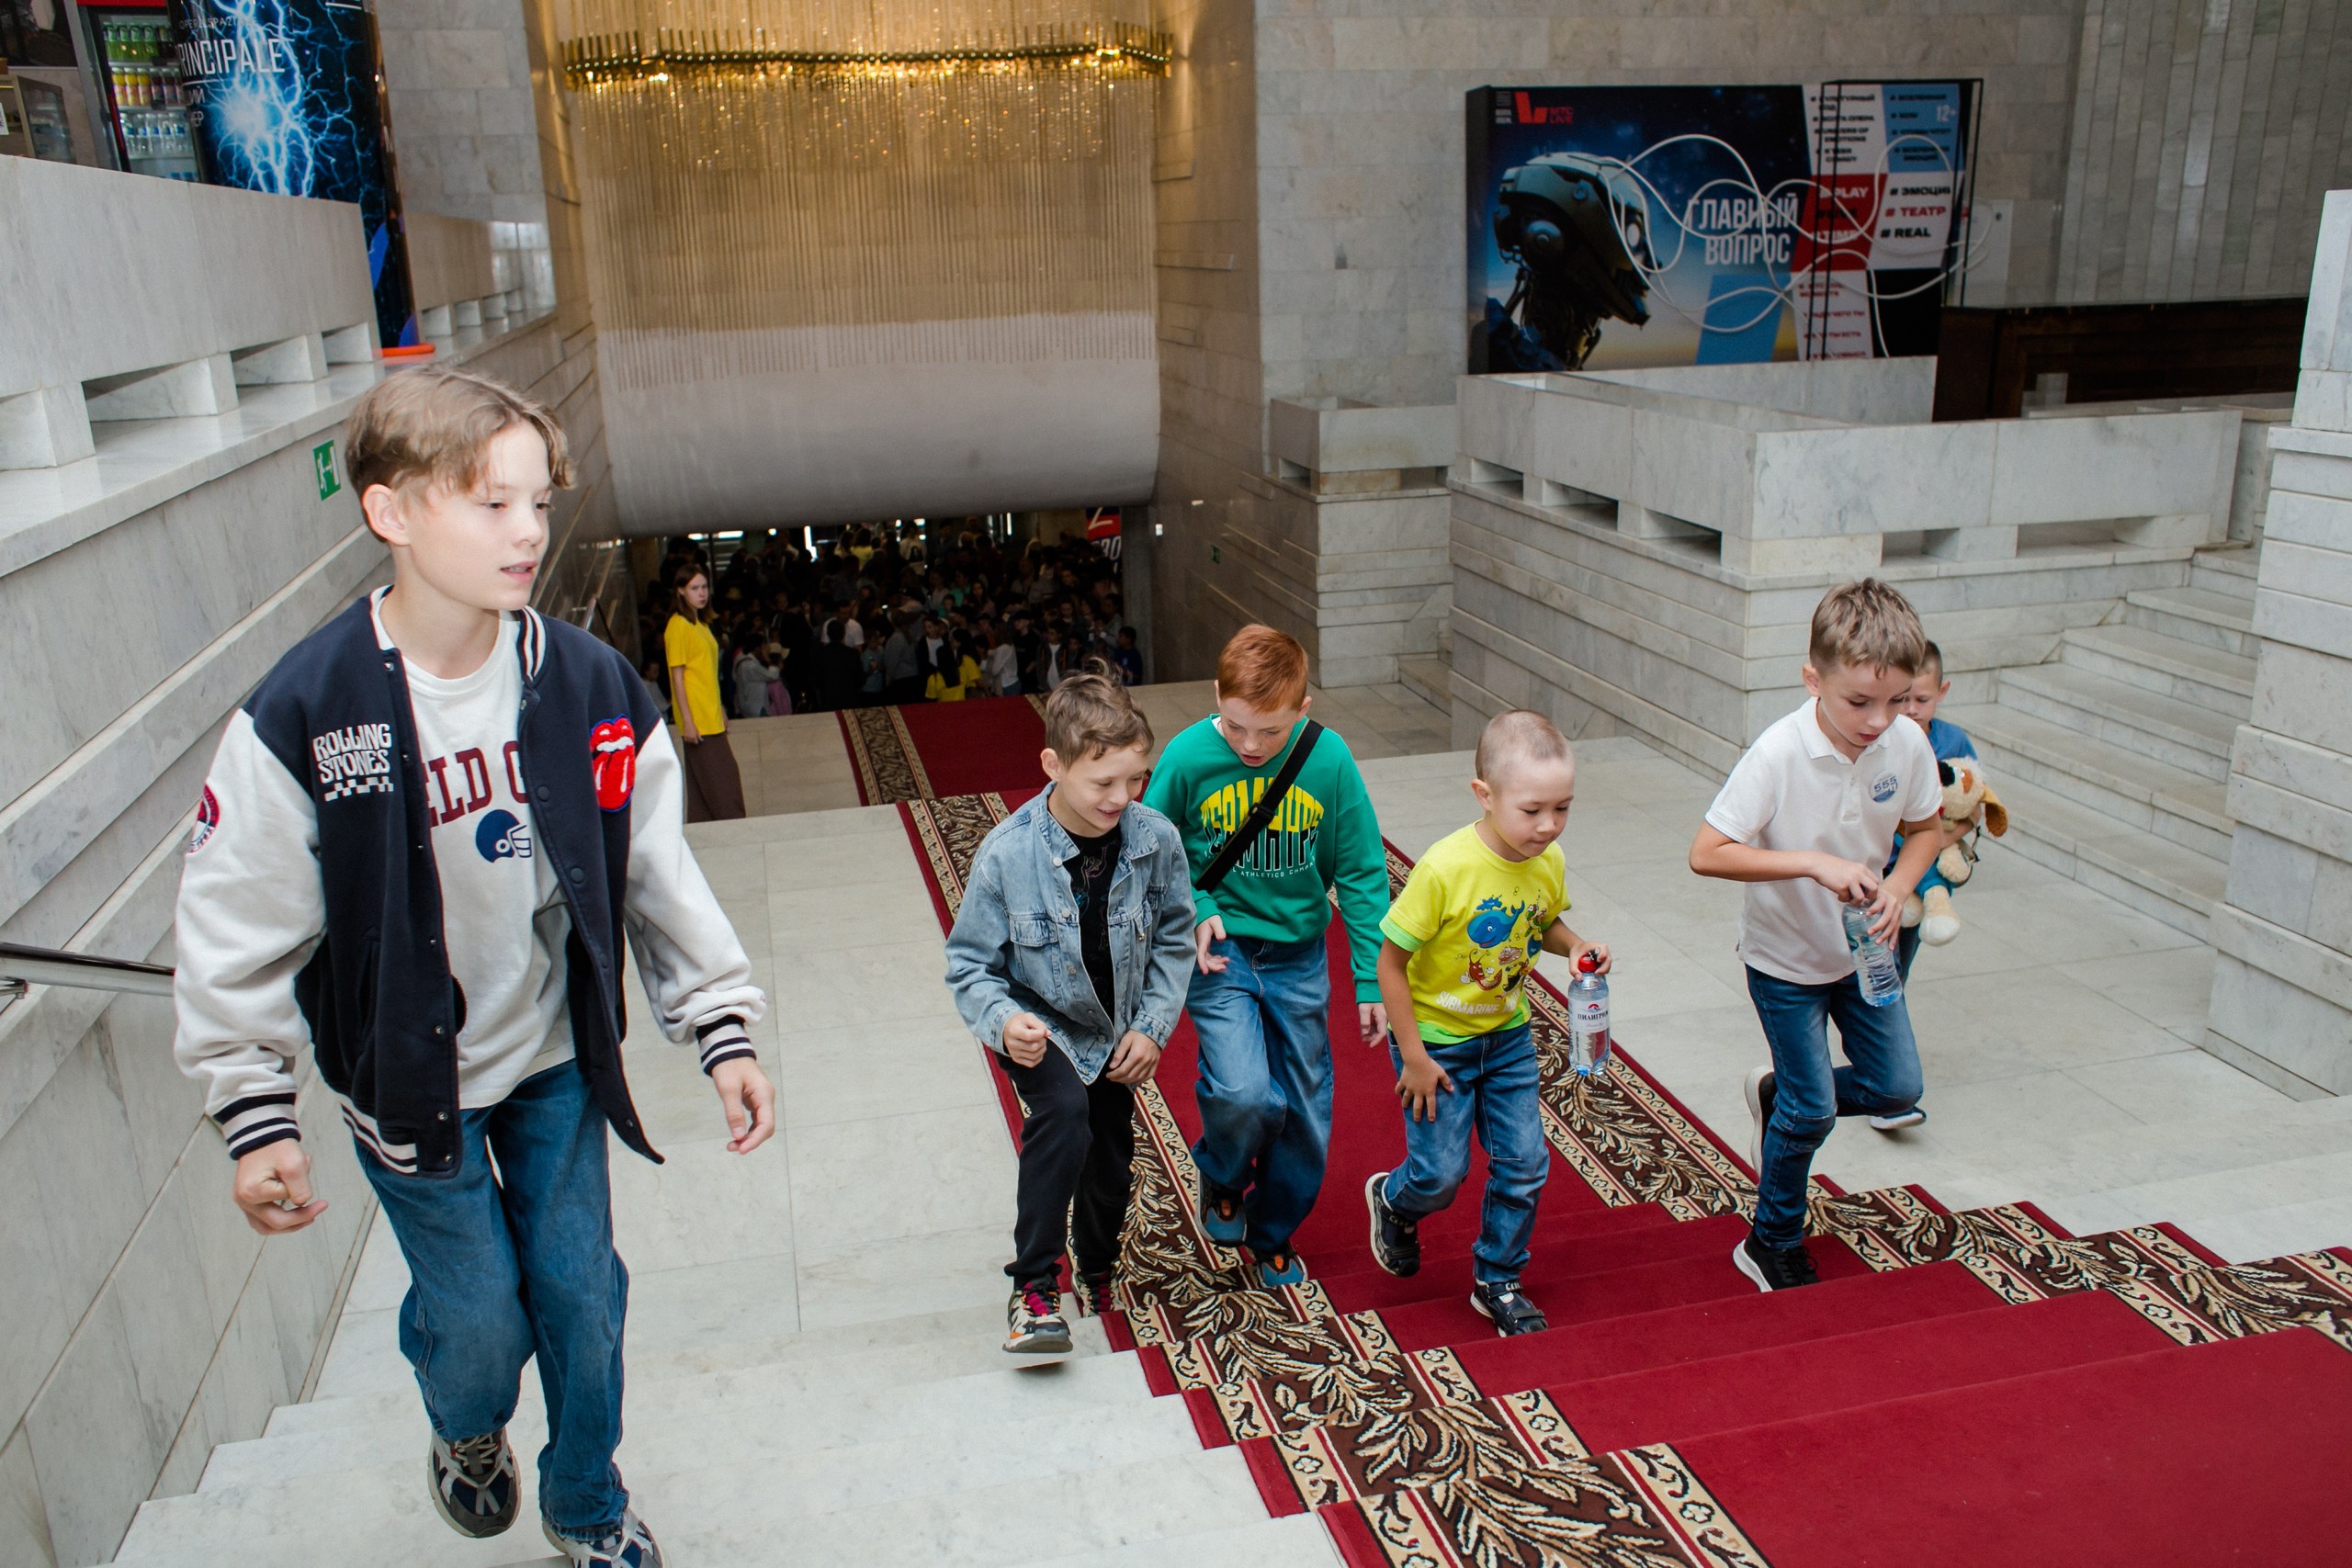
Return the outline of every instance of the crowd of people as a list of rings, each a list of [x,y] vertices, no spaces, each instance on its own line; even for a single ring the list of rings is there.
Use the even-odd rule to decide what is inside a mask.
[[[750,717],[867,705],[1051,693],[1070,673],[1098,660],[1131,685],[1144,677],[1136,634],[1125,618],[1116,562],[1083,538],[1051,544],[996,539],[974,518],[924,531],[911,525],[852,525],[811,553],[796,537],[775,532],[753,536],[716,573],[702,542],[677,539],[639,603],[648,682],[667,697],[673,685],[664,664],[668,624],[681,614],[707,627],[718,649],[718,677],[726,715]],[[681,610],[690,581],[698,574],[707,586],[707,604]]]

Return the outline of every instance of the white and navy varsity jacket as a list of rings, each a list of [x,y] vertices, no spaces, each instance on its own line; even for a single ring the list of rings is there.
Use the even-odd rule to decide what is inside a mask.
[[[367,596],[289,651],[230,721],[204,787],[177,902],[177,1063],[200,1083],[233,1157],[298,1134],[293,1062],[307,1042],[355,1136],[390,1170],[450,1177],[460,1166],[458,1049],[465,1002],[447,961],[425,780],[401,653],[379,640]],[[523,672],[517,741],[541,853],[549,856],[569,909],[567,1002],[577,1066],[620,1139],[653,1160],[625,1082],[619,1043],[626,1032],[619,965],[626,934],[660,1026],[672,1041],[699,1040],[703,1067],[754,1054],[744,1028],[765,1010],[742,948],[684,840],[682,766],[647,688],[621,654],[581,630],[526,610],[515,644]]]

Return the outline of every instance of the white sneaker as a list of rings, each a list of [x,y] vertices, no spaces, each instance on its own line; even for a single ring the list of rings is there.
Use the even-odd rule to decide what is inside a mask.
[[[1868,1118],[1869,1125],[1874,1130],[1883,1133],[1900,1131],[1923,1124],[1928,1118],[1924,1110],[1915,1106],[1907,1110],[1883,1116],[1872,1115]]]
[[[1766,1127],[1771,1118],[1776,1092],[1776,1076],[1770,1066],[1754,1068],[1747,1076],[1744,1087],[1745,1099],[1751,1114],[1753,1127],[1748,1153],[1751,1168],[1761,1180],[1761,1149]]]

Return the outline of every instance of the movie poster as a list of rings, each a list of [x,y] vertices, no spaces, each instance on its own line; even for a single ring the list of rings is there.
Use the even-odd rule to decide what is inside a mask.
[[[211,183],[271,193],[352,202],[360,207],[382,344],[414,344],[417,337],[405,249],[381,107],[373,17],[353,0],[174,0],[173,12],[191,120]]]
[[[1977,82],[1942,80],[1708,87],[1477,88],[1466,95],[1469,367],[1473,374],[1933,354],[1945,288],[1958,270]]]

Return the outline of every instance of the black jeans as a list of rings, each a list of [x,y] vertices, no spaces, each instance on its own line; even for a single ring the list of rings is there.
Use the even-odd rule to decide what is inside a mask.
[[[1067,1055],[1049,1043],[1039,1065],[1025,1068],[1000,1053],[992,1053],[1015,1087],[1024,1109],[1020,1154],[1014,1258],[1005,1271],[1016,1283],[1055,1279],[1069,1238],[1080,1273],[1104,1273],[1115,1266],[1132,1183],[1134,1092],[1100,1076],[1092,1085],[1083,1082]]]

